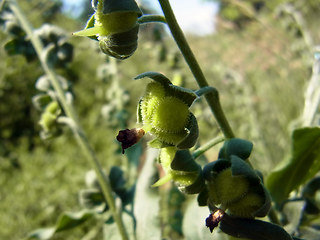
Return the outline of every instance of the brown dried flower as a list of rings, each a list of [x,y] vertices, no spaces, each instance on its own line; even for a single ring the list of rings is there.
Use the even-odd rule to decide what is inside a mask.
[[[138,142],[144,136],[145,132],[142,128],[132,128],[134,129],[130,129],[120,130],[119,133],[116,138],[117,138],[118,141],[121,142],[122,150],[123,155],[125,151],[125,150]]]

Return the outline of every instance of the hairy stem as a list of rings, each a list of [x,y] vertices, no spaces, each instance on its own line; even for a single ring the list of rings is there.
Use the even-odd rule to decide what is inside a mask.
[[[33,33],[33,29],[31,25],[17,4],[16,0],[7,1],[11,9],[15,14],[19,21],[22,27],[28,36],[38,56],[42,66],[56,92],[58,99],[66,114],[68,121],[66,122],[73,132],[76,138],[77,142],[81,148],[86,157],[91,163],[95,171],[104,196],[108,204],[113,217],[117,225],[123,240],[127,240],[129,239],[121,217],[121,212],[117,210],[114,199],[112,193],[112,189],[109,180],[105,178],[100,164],[93,149],[91,147],[85,134],[79,125],[73,106],[68,103],[65,96],[64,92],[58,80],[58,77],[53,68],[49,64],[46,57],[45,50],[41,41],[38,36]]]
[[[222,136],[219,136],[209,141],[204,145],[195,150],[192,154],[192,155],[195,159],[202,155],[203,154],[208,150],[214,146],[224,141],[226,139]]]
[[[138,19],[138,23],[141,24],[155,22],[166,23],[166,20],[164,16],[159,15],[147,14],[148,15],[144,15]]]
[[[187,41],[185,37],[183,32],[178,24],[172,9],[168,0],[159,0],[162,10],[164,14],[172,35],[178,46],[186,61],[188,65],[200,88],[209,86],[207,81]],[[221,130],[226,138],[233,138],[234,134],[226,118],[220,103],[219,98],[218,91],[216,94],[212,93],[205,94],[205,97],[212,112]]]

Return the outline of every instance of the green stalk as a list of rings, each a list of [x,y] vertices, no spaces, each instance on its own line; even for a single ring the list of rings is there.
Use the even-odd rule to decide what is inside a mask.
[[[41,64],[45,72],[48,76],[52,85],[56,92],[59,101],[66,114],[69,119],[70,120],[66,122],[72,130],[80,147],[87,158],[91,163],[95,171],[104,196],[108,204],[113,217],[117,225],[123,240],[129,240],[126,230],[121,217],[121,211],[117,210],[114,199],[112,193],[112,189],[109,180],[105,178],[100,164],[93,149],[91,147],[85,134],[79,125],[73,106],[68,103],[65,96],[64,92],[58,80],[58,77],[53,68],[48,63],[46,57],[46,53],[41,41],[37,35],[33,34],[33,29],[31,25],[19,7],[16,0],[11,0],[7,2],[18,19],[22,27],[28,36],[39,58]]]
[[[194,158],[195,159],[202,155],[203,154],[212,147],[224,141],[226,139],[222,136],[218,136],[216,137],[197,149],[192,153],[192,155]]]
[[[138,23],[141,24],[149,23],[154,22],[166,23],[166,20],[164,16],[158,15],[149,14],[145,15],[141,16],[143,17],[138,18]]]
[[[187,63],[200,88],[209,86],[207,81],[187,41],[185,37],[183,32],[178,24],[172,9],[168,0],[159,0],[160,4],[168,25],[172,35],[177,44]],[[233,132],[226,118],[220,103],[219,98],[218,92],[215,93],[217,94],[211,93],[206,94],[205,97],[212,112],[221,130],[226,138],[231,138],[235,137]]]

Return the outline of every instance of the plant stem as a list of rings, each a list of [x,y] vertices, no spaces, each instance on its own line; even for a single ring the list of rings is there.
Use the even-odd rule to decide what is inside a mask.
[[[74,134],[79,145],[87,158],[91,163],[95,171],[104,196],[109,206],[109,208],[116,223],[123,240],[129,240],[128,236],[121,217],[121,211],[117,211],[115,203],[112,193],[112,189],[109,180],[105,176],[102,170],[102,168],[98,160],[94,151],[91,147],[85,134],[79,125],[73,106],[67,102],[64,92],[58,80],[58,77],[53,68],[47,62],[45,50],[39,37],[33,33],[33,29],[31,25],[17,4],[16,0],[9,0],[8,3],[11,9],[15,14],[19,21],[22,27],[28,36],[38,56],[42,66],[45,72],[48,76],[52,85],[56,91],[57,97],[68,118],[68,125],[72,130]]]
[[[186,61],[188,65],[200,88],[209,86],[207,81],[185,37],[183,32],[178,24],[172,9],[168,0],[159,0],[160,4],[168,25],[172,35],[178,46]],[[206,94],[205,97],[212,112],[221,130],[226,138],[233,138],[234,134],[225,116],[219,100],[218,92],[215,93],[217,94],[211,93]]]
[[[141,24],[155,22],[166,23],[166,20],[164,16],[158,15],[148,14],[146,15],[141,16],[143,17],[138,18],[138,23]]]
[[[194,158],[195,159],[202,155],[204,153],[212,147],[220,143],[226,139],[222,136],[219,136],[209,141],[204,145],[195,150],[192,154],[192,155]]]

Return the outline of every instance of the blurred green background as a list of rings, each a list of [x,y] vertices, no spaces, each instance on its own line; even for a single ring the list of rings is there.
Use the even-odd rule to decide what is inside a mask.
[[[254,143],[253,164],[266,175],[290,151],[290,131],[297,122],[303,111],[304,103],[304,91],[311,75],[312,59],[312,48],[320,39],[319,23],[320,5],[319,0],[284,0],[246,1],[220,0],[215,33],[203,36],[187,35],[188,40],[210,84],[219,90],[223,107],[237,137],[248,139]],[[22,55],[9,56],[2,46],[0,53],[0,238],[10,240],[22,239],[35,228],[52,226],[62,211],[79,210],[78,191],[85,186],[84,179],[86,172],[92,168],[79,150],[70,131],[65,128],[62,136],[44,141],[40,139],[39,134],[41,130],[38,124],[41,113],[32,106],[32,97],[38,93],[34,86],[37,79],[44,74],[38,61],[29,61]],[[130,128],[136,126],[136,106],[146,84],[145,80],[133,81],[133,77],[145,71],[155,71],[164,73],[167,77],[188,88],[197,89],[194,79],[173,41],[165,30],[157,24],[148,24],[140,29],[138,51],[129,59],[122,62],[110,60],[99,51],[97,42],[84,38],[72,37],[71,33],[82,29],[91,10],[89,1],[84,2],[84,12],[77,18],[71,17],[62,11],[62,1],[31,1],[18,1],[34,27],[38,28],[45,23],[53,24],[63,29],[69,37],[68,41],[74,46],[73,61],[63,68],[56,71],[71,82],[75,106],[81,123],[104,168],[108,169],[114,165],[122,166],[125,162],[115,139],[123,118],[124,124]],[[200,130],[199,146],[217,135],[219,131],[210,111],[204,101],[200,100],[190,108],[198,118]],[[54,235],[54,239],[100,239],[99,231],[93,234],[90,226],[99,224],[92,220],[78,229]],[[124,115],[111,114],[107,106],[116,101],[127,113],[119,111]],[[216,147],[206,153],[207,160],[211,161],[216,159],[218,148]],[[10,40],[10,36],[1,30],[0,35],[1,46]],[[120,91],[126,93],[117,98],[113,94]],[[290,12],[285,6],[293,6],[296,12]],[[150,5],[146,5],[145,12],[151,12]],[[294,17],[298,12],[303,22]]]

